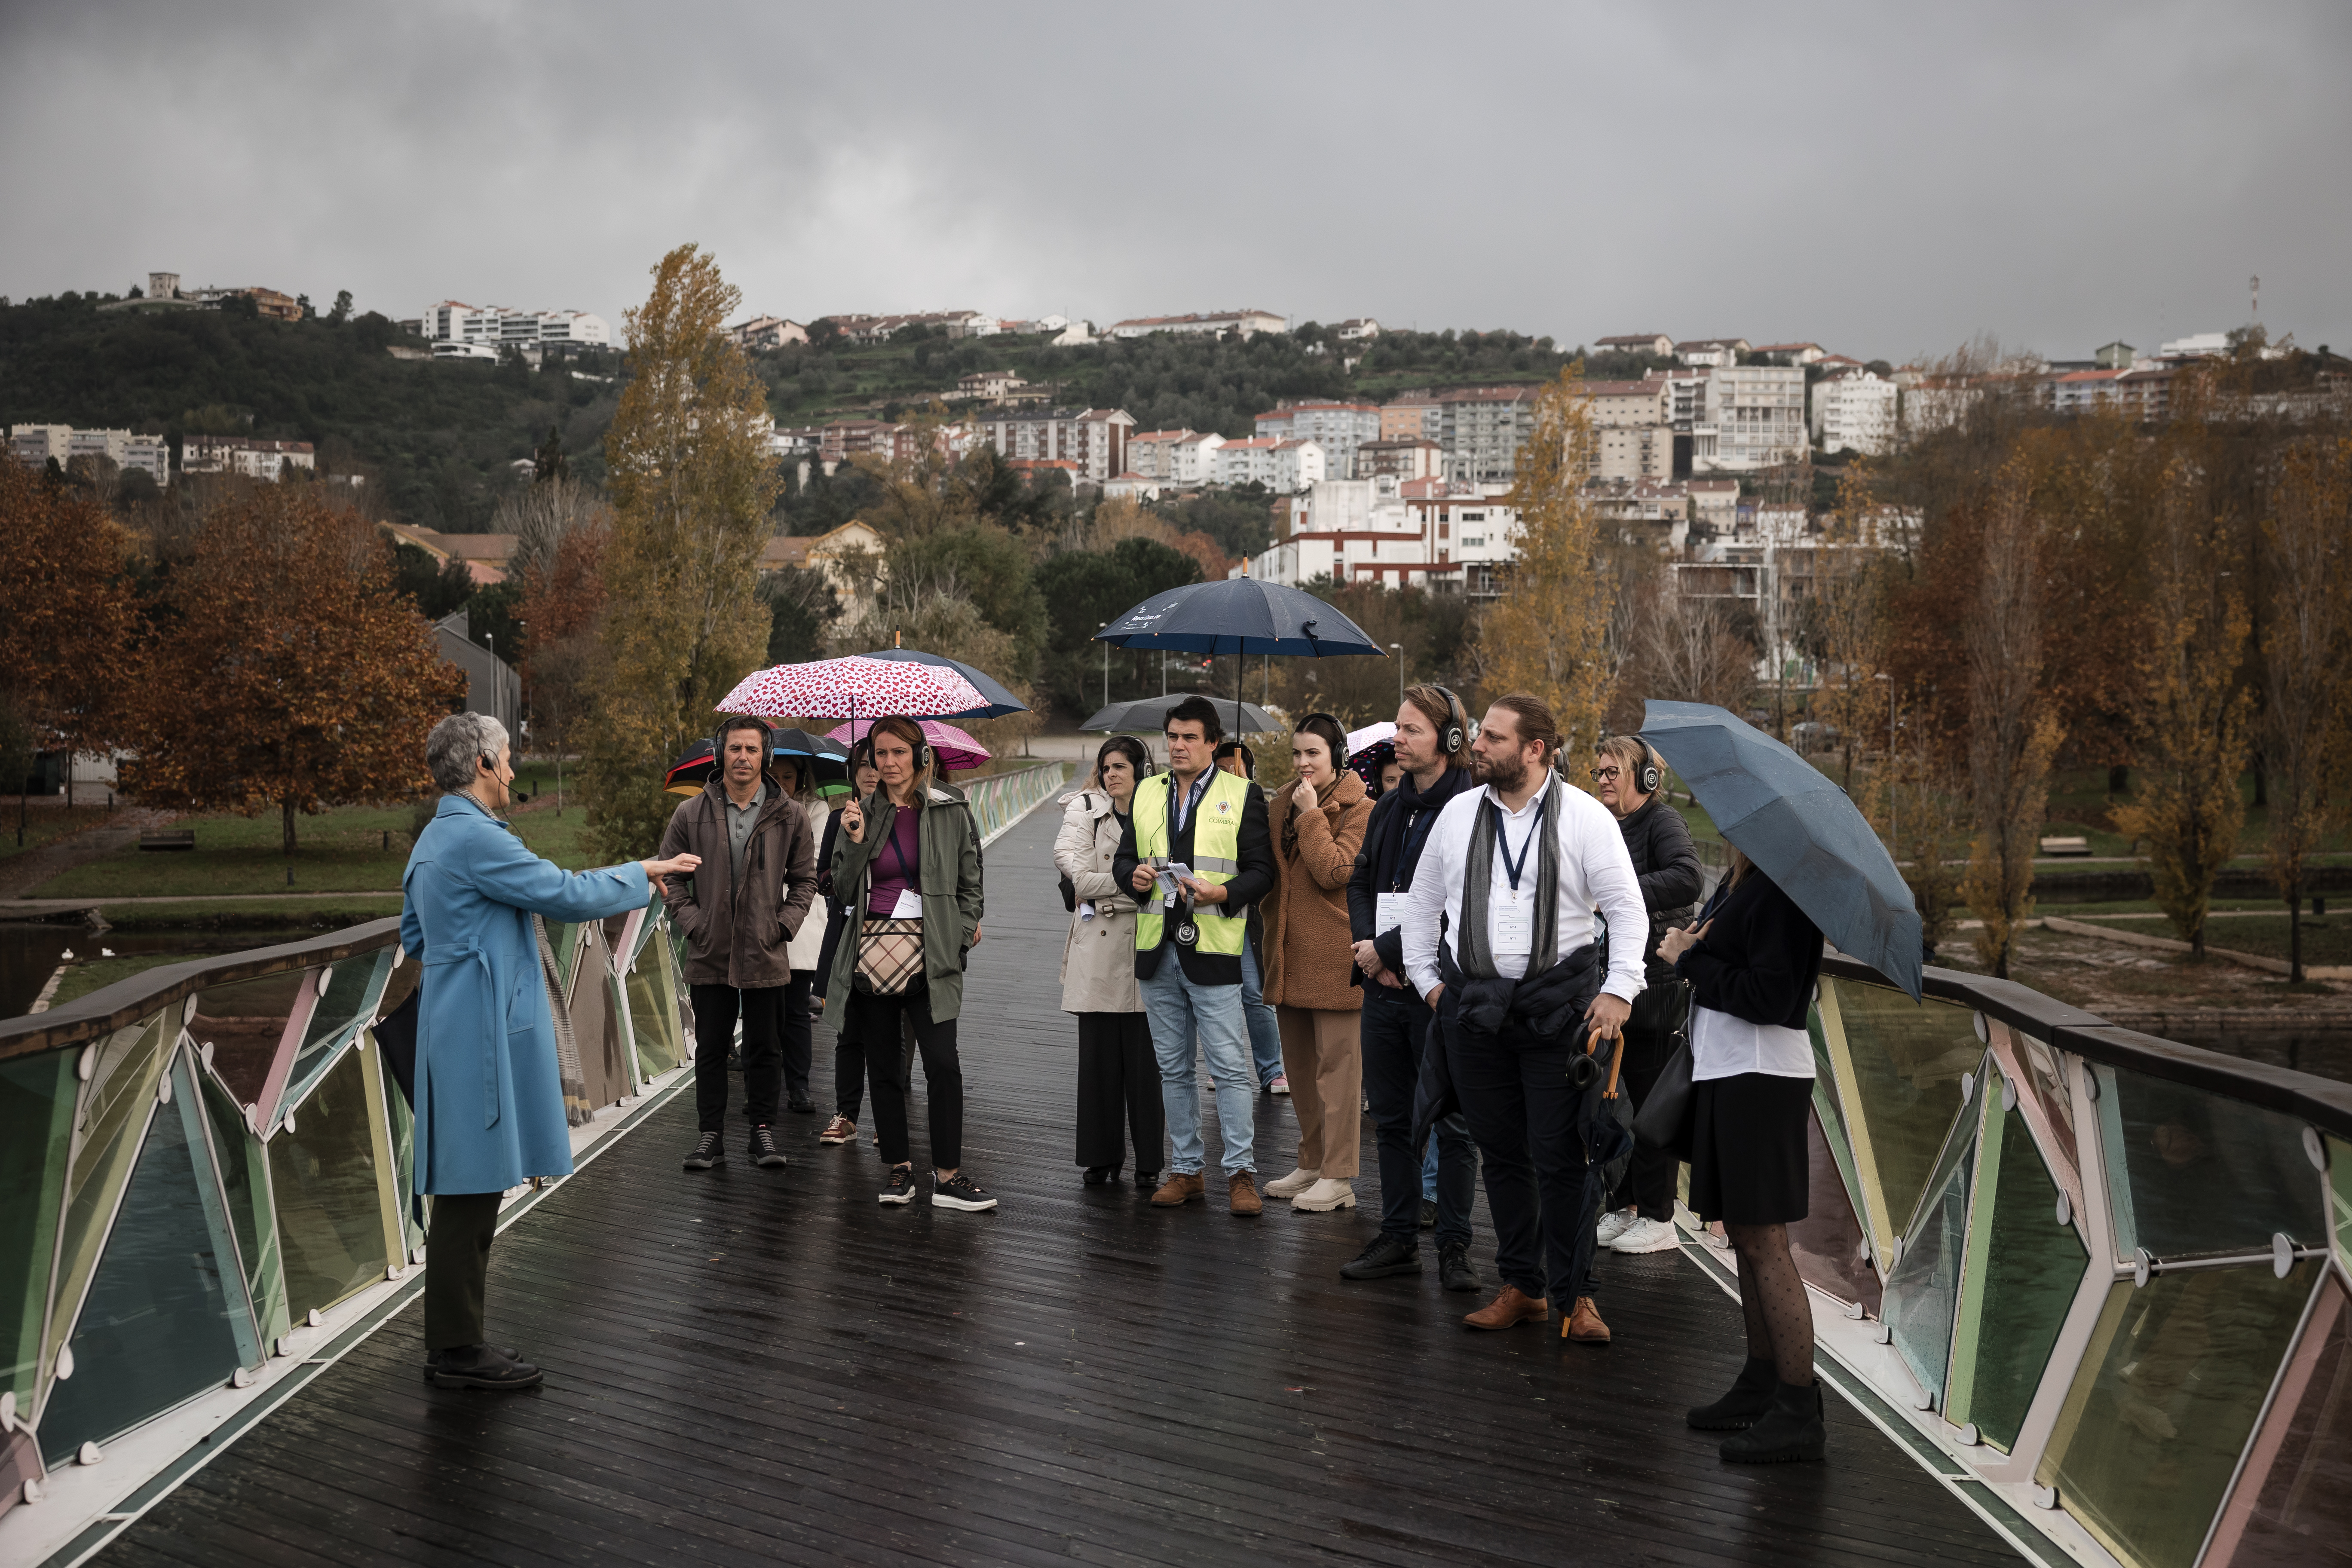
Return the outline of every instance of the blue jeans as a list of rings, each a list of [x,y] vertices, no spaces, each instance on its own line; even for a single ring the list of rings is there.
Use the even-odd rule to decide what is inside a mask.
[[[1178,953],[1163,951],[1156,973],[1139,982],[1160,1071],[1171,1155],[1170,1172],[1175,1174],[1199,1174],[1205,1165],[1195,1052],[1195,1034],[1213,1081],[1226,1173],[1254,1170],[1255,1092],[1250,1081],[1250,1064],[1240,985],[1197,985],[1184,975]]]
[[[1244,942],[1243,956],[1242,1005],[1245,1016],[1251,1052],[1258,1087],[1263,1089],[1283,1072],[1281,1046],[1276,1008],[1265,1001],[1253,942]]]

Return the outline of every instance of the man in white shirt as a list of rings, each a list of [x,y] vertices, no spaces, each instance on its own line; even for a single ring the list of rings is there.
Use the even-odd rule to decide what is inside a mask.
[[[1403,908],[1402,943],[1407,980],[1438,1015],[1454,1089],[1481,1151],[1504,1289],[1488,1307],[1464,1319],[1474,1329],[1502,1329],[1549,1317],[1552,1291],[1574,1292],[1590,1261],[1594,1201],[1578,1117],[1582,1093],[1567,1081],[1568,1063],[1591,1033],[1614,1040],[1643,984],[1643,941],[1648,923],[1636,874],[1613,816],[1552,772],[1560,742],[1551,710],[1537,698],[1517,694],[1496,700],[1472,748],[1473,773],[1485,787],[1455,796],[1433,827]],[[1562,1337],[1604,1344],[1610,1336],[1590,1297],[1578,1297]],[[1596,908],[1614,933],[1603,977],[1594,948]]]

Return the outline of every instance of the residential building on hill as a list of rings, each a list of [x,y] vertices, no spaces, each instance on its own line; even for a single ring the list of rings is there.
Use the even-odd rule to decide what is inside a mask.
[[[505,581],[518,537],[510,533],[450,534],[416,525],[380,522],[377,527],[397,544],[406,544],[423,551],[438,563],[445,564],[453,560],[462,563],[478,588]]]
[[[822,316],[810,324],[826,326],[853,344],[883,342],[908,327],[935,328],[950,340],[993,335],[1002,329],[1002,320],[977,310],[951,310],[875,315],[853,313]]]
[[[127,429],[78,429],[65,425],[16,425],[9,432],[10,449],[18,461],[39,469],[54,458],[61,468],[68,467],[76,457],[104,457],[121,470],[139,469],[149,474],[159,486],[169,485],[171,475],[170,448],[164,437],[136,434]]]
[[[1417,437],[1362,442],[1356,450],[1353,479],[1389,477],[1401,480],[1422,479],[1443,477],[1443,449],[1435,440]]]
[[[1127,442],[1136,421],[1123,410],[997,406],[976,416],[976,437],[1009,459],[1066,460],[1074,465],[1075,478],[1100,485],[1134,466],[1128,459]]]
[[[745,350],[779,349],[794,344],[804,344],[809,341],[806,325],[782,318],[761,315],[727,330],[729,336]]]
[[[874,583],[871,573],[853,566],[852,557],[865,557],[877,564],[887,544],[877,529],[855,519],[818,536],[774,535],[766,542],[756,567],[762,575],[791,570],[821,571],[847,616],[853,618],[863,611],[866,602],[864,591]]]
[[[1322,579],[1492,596],[1508,563],[1516,557],[1517,511],[1496,499],[1503,487],[1454,484],[1439,479],[1402,481],[1384,476],[1373,479],[1325,480],[1289,499],[1277,510],[1279,537],[1272,548],[1232,572],[1299,587]]]
[[[1403,394],[1381,406],[1379,439],[1384,441],[1416,439],[1441,441],[1444,406],[1429,393],[1423,391]]]
[[[441,300],[429,307],[414,323],[418,335],[436,346],[436,357],[467,357],[471,355],[441,355],[438,344],[459,344],[489,351],[492,355],[504,347],[540,348],[546,346],[608,346],[611,341],[610,326],[600,317],[579,310],[516,310],[502,307],[474,307],[457,300]]]
[[[1441,408],[1439,441],[1444,452],[1446,479],[1475,484],[1510,481],[1515,475],[1517,452],[1532,432],[1537,389],[1526,386],[1452,389],[1435,395]]]
[[[998,402],[1019,394],[1030,385],[1025,380],[1011,370],[984,370],[960,376],[957,386],[957,396],[966,398],[979,398],[992,402]]]
[[[1673,355],[1675,350],[1675,342],[1664,333],[1616,335],[1599,339],[1592,346],[1597,353],[1629,353],[1664,357]]]
[[[1255,416],[1256,436],[1314,440],[1323,447],[1328,478],[1357,478],[1356,453],[1361,444],[1381,438],[1381,410],[1377,405],[1367,403],[1306,402],[1286,403],[1271,412]]]
[[[1158,431],[1129,435],[1127,443],[1129,471],[1142,479],[1179,489],[1192,489],[1213,482],[1213,453],[1224,444],[1224,437],[1214,433],[1199,433],[1187,428],[1174,431]]]
[[[1755,357],[1763,358],[1769,356],[1780,363],[1800,366],[1819,363],[1828,355],[1818,344],[1808,342],[1787,342],[1760,345],[1749,351]]]
[[[191,436],[184,438],[180,467],[184,473],[232,473],[252,478],[276,480],[284,478],[288,468],[315,470],[315,458],[311,443],[207,436]]]
[[[1334,325],[1332,331],[1336,338],[1343,342],[1365,341],[1378,336],[1382,329],[1376,320],[1366,318],[1346,320]]]
[[[1747,340],[1735,338],[1727,340],[1702,339],[1684,341],[1676,345],[1675,353],[1679,362],[1685,366],[1727,367],[1737,364],[1739,355],[1750,352]]]
[[[1852,369],[1826,377],[1811,386],[1811,421],[1814,438],[1825,452],[1851,451],[1875,456],[1893,451],[1896,440],[1898,387],[1865,369]]]
[[[1108,333],[1113,338],[1130,339],[1160,333],[1210,335],[1231,331],[1245,339],[1261,332],[1281,332],[1288,330],[1286,318],[1255,309],[1173,316],[1134,318],[1114,323]]]
[[[1807,447],[1805,370],[1792,366],[1749,364],[1715,367],[1710,380],[1707,421],[1694,428],[1693,471],[1756,470],[1800,457]]]
[[[1224,441],[1211,457],[1215,484],[1234,488],[1255,483],[1278,494],[1297,491],[1328,478],[1328,456],[1318,442],[1270,437]]]

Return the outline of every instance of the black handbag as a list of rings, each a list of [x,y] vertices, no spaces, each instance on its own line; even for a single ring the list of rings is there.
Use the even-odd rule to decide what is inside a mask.
[[[1670,1038],[1669,1057],[1654,1086],[1634,1117],[1633,1130],[1637,1145],[1669,1150],[1685,1163],[1691,1158],[1694,1132],[1693,1059],[1689,1036],[1689,1007],[1685,1005],[1682,1023]]]

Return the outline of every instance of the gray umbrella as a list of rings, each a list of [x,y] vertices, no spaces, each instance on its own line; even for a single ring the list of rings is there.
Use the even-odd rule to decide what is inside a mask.
[[[1158,733],[1162,730],[1167,710],[1190,694],[1178,693],[1112,704],[1098,710],[1081,724],[1082,731],[1141,731]],[[1240,702],[1238,723],[1233,726],[1238,733],[1268,732],[1282,728],[1263,708],[1245,702]],[[1234,699],[1215,698],[1222,712],[1230,713],[1234,710]]]
[[[1840,951],[1873,966],[1916,1000],[1921,996],[1923,961],[1920,918],[1911,891],[1878,836],[1849,796],[1787,746],[1712,704],[1647,701],[1642,735],[1682,777],[1720,831],[1800,907]]]

